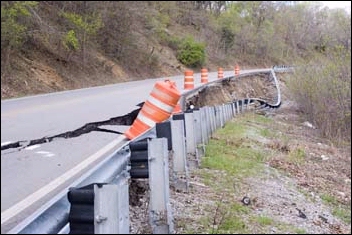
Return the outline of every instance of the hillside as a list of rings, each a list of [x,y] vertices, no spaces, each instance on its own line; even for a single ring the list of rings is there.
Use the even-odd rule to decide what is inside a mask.
[[[169,37],[184,37],[195,33],[194,27],[180,24],[171,21],[166,28],[159,26],[157,3],[151,4],[141,2],[133,7],[128,6],[128,1],[116,6],[118,12],[124,12],[124,16],[117,16],[117,20],[121,20],[118,25],[117,34],[124,30],[125,36],[112,36],[105,40],[128,40],[122,44],[112,43],[111,47],[123,47],[120,52],[110,52],[119,49],[109,48],[103,48],[95,42],[102,39],[96,38],[87,44],[82,59],[82,52],[64,50],[59,39],[54,37],[62,34],[61,30],[64,26],[58,24],[63,23],[58,12],[63,5],[51,3],[40,2],[36,9],[35,27],[42,31],[47,31],[49,27],[56,30],[53,35],[33,34],[24,44],[21,50],[16,50],[11,53],[11,63],[6,65],[2,60],[1,85],[1,98],[3,99],[89,87],[149,78],[164,77],[182,74],[187,67],[179,62],[176,57],[176,50],[165,43],[165,40],[161,40],[159,30],[163,30],[162,35]],[[234,64],[230,60],[221,62],[211,54],[207,54],[207,61],[204,65],[210,70],[216,70],[219,65],[233,70]],[[155,21],[145,22],[150,15],[155,15]],[[100,33],[109,33],[102,29]],[[6,56],[2,49],[2,58]]]
[[[179,75],[187,68],[200,72],[201,67],[205,67],[214,72],[219,66],[231,71],[237,63],[243,69],[269,67],[275,64],[292,64],[305,63],[317,54],[321,56],[331,48],[344,47],[350,51],[350,15],[343,11],[333,11],[323,7],[319,2],[302,3],[298,2],[268,2],[182,1],[161,2],[157,1],[140,1],[136,2],[122,1],[115,2],[111,1],[24,1],[20,2],[2,1],[1,28],[1,95],[2,99],[122,82],[141,79]],[[311,23],[314,18],[317,23]],[[337,35],[336,39],[330,35]]]

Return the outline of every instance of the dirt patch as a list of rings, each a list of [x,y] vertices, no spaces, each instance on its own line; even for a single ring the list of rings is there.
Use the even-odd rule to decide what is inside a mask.
[[[212,106],[220,105],[224,103],[238,101],[238,100],[254,98],[262,99],[270,104],[276,104],[278,95],[278,91],[272,78],[269,71],[266,73],[260,73],[253,75],[249,75],[243,76],[233,79],[226,79],[219,83],[212,84],[199,91],[196,95],[187,99],[188,103],[192,103],[195,107]]]
[[[26,55],[14,55],[13,61],[15,61],[11,66],[10,72],[2,73],[1,82],[1,98],[3,99],[55,92],[111,84],[129,81],[136,79],[129,75],[121,66],[98,53],[94,56],[89,57],[90,61],[83,62],[81,58],[74,57],[70,59],[66,57],[58,55],[53,55],[50,51],[38,49],[27,53]]]

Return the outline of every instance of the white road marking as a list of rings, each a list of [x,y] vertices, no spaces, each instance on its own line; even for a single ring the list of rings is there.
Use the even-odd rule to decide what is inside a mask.
[[[1,142],[1,146],[4,146],[8,144],[12,143],[12,141],[7,141],[2,143]]]
[[[33,150],[40,147],[40,145],[35,145],[27,147],[26,146],[25,150]]]
[[[90,156],[85,160],[78,165],[66,172],[62,175],[30,195],[18,203],[1,213],[1,225],[21,212],[29,207],[52,191],[60,186],[68,180],[74,177],[78,173],[83,170],[87,167],[93,162],[100,158],[106,153],[112,149],[118,144],[126,138],[123,134],[116,139],[116,140],[111,142]]]
[[[55,154],[47,151],[37,151],[36,153],[43,155],[45,156],[43,157],[50,157],[55,156]]]

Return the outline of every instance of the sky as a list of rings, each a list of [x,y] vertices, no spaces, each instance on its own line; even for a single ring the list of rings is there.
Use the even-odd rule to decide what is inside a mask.
[[[351,9],[351,1],[321,1],[321,2],[324,6],[328,6],[330,8],[343,8],[349,11],[350,13]]]

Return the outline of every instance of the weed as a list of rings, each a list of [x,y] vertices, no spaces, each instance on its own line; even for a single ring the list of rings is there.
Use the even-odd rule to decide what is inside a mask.
[[[327,194],[323,194],[321,197],[323,201],[327,203],[328,204],[336,205],[338,204],[337,199],[332,196]]]
[[[294,233],[299,234],[306,234],[308,233],[304,230],[306,229],[299,228],[295,228],[294,231]]]
[[[262,226],[267,226],[273,224],[274,220],[273,222],[273,219],[266,216],[257,216],[256,218],[256,222],[260,224]]]
[[[300,148],[297,148],[295,149],[288,154],[288,159],[289,161],[294,163],[297,164],[301,164],[303,163],[306,156],[306,154],[304,150]]]
[[[351,224],[351,209],[350,207],[348,208],[335,207],[333,210],[333,215],[334,215],[341,219],[346,223]]]

